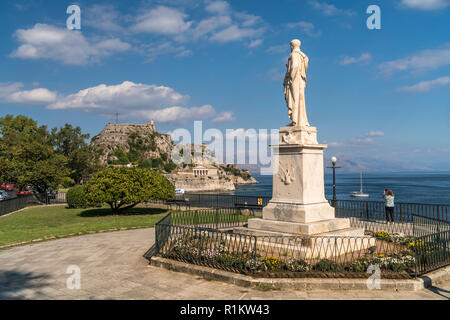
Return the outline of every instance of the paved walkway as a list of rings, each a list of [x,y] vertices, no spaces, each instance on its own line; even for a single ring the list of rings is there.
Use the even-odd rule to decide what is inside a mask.
[[[450,299],[450,281],[429,290],[413,292],[363,291],[359,292],[351,291],[346,292],[338,291],[261,291],[214,281],[208,281],[195,276],[148,266],[147,262],[142,256],[153,243],[154,229],[142,229],[136,230],[95,234],[69,238],[28,245],[0,251],[0,299],[196,299],[200,300],[213,299],[358,299]],[[77,265],[81,271],[81,288],[77,290],[68,290],[66,284],[69,275],[65,272],[70,265]]]

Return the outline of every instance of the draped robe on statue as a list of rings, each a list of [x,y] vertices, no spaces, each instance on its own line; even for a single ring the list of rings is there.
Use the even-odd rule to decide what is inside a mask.
[[[284,82],[284,91],[286,103],[289,111],[288,114],[293,126],[309,126],[306,111],[305,97],[306,77],[306,71],[307,73],[309,59],[305,54],[298,49],[294,49],[288,59],[286,76]]]

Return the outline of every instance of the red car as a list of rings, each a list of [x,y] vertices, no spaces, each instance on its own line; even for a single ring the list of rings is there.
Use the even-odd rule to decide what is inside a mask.
[[[6,190],[14,190],[16,187],[16,185],[12,184],[2,184],[0,187],[1,189]]]
[[[17,194],[17,196],[27,195],[31,195],[34,193],[31,191],[18,191]]]

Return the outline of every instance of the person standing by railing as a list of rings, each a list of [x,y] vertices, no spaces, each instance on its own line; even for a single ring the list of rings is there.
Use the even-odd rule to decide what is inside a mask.
[[[384,191],[383,196],[385,203],[386,218],[387,222],[394,222],[394,210],[395,206],[394,201],[395,197],[393,192],[391,191],[393,190],[387,190],[387,192],[385,188],[385,193]]]

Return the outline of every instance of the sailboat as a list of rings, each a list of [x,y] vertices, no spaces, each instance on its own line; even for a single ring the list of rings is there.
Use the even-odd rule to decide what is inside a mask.
[[[360,171],[360,185],[361,183],[360,191],[355,191],[350,193],[350,196],[353,197],[369,197],[369,194],[364,193],[363,191],[362,174],[362,168]]]

